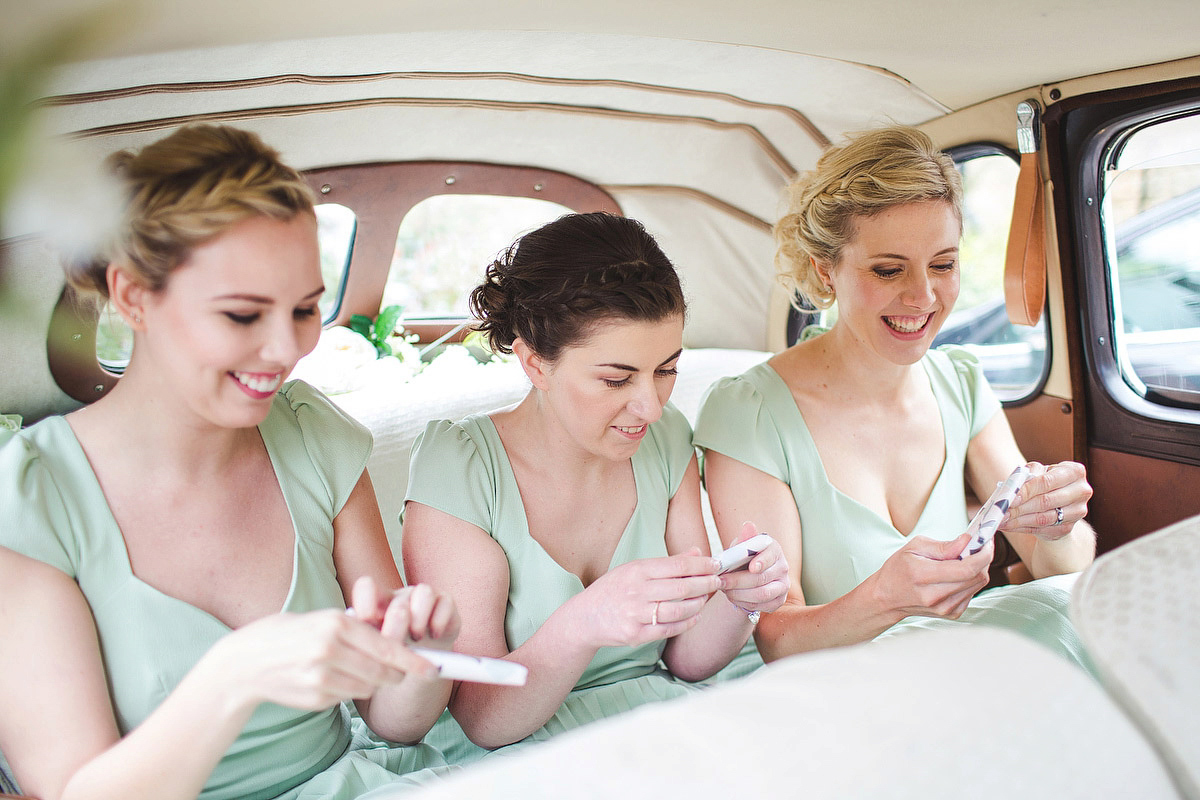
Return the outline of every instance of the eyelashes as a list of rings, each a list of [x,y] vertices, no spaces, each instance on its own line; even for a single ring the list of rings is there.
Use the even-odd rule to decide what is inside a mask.
[[[625,386],[630,382],[630,376],[620,380],[615,380],[604,378],[602,379],[606,386],[616,389]],[[676,376],[679,373],[676,367],[655,370],[655,376],[664,378]]]
[[[223,314],[236,324],[248,326],[261,319],[261,312],[254,312],[247,314],[241,314],[227,311]],[[296,308],[293,312],[293,318],[300,321],[310,319],[317,315],[318,310],[315,306]]]

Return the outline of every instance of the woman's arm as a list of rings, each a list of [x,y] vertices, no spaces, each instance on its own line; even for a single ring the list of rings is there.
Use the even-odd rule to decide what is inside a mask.
[[[5,586],[5,602],[0,605],[0,638],[10,652],[21,652],[21,658],[7,659],[0,673],[0,743],[24,792],[48,800],[60,798],[196,798],[212,771],[260,702],[271,700],[296,707],[321,709],[348,697],[367,693],[381,680],[398,679],[400,672],[380,665],[365,652],[373,643],[361,635],[366,628],[331,612],[321,621],[309,615],[275,615],[228,635],[205,655],[167,698],[143,723],[121,739],[111,706],[96,632],[89,607],[74,580],[53,568],[0,547],[0,585]]]
[[[1093,562],[1095,551],[1095,531],[1083,520],[1092,491],[1083,466],[1074,462],[1064,462],[1047,467],[1031,462],[1031,477],[1022,488],[1001,529],[1035,578],[1080,571]],[[969,443],[966,461],[967,480],[979,498],[984,498],[1020,464],[1026,463],[1003,412],[998,412]],[[1057,507],[1063,509],[1063,522],[1057,525]]]
[[[807,606],[801,583],[802,561],[802,533],[799,515],[789,487],[779,479],[711,449],[705,455],[706,485],[717,527],[723,541],[733,541],[745,521],[753,520],[759,529],[769,533],[779,543],[789,566],[789,589],[787,599],[779,610],[762,617],[755,637],[762,657],[769,661],[800,652],[867,641],[911,614],[958,617],[973,595],[985,584],[992,551],[990,547],[960,562],[956,557],[966,544],[965,536],[950,542],[939,542],[917,537],[887,560],[881,569],[845,595],[829,603]]]
[[[774,546],[756,557],[747,570],[720,578],[723,591],[715,592],[705,606],[695,627],[669,640],[663,654],[663,660],[672,673],[685,680],[694,681],[708,678],[730,662],[749,638],[754,628],[747,615],[751,611],[773,612],[784,602],[788,588],[788,564],[778,547]],[[697,551],[703,555],[709,555],[709,544],[701,511],[700,482],[697,460],[693,457],[677,490],[668,507],[666,538],[668,553],[675,554]],[[734,592],[739,603],[734,604],[727,592]]]
[[[555,614],[521,647],[509,654],[504,627],[509,587],[509,566],[502,548],[483,530],[456,517],[412,500],[405,507],[402,541],[405,570],[411,580],[420,581],[450,594],[462,610],[462,626],[457,649],[468,654],[513,660],[529,668],[528,680],[523,688],[464,682],[457,685],[450,701],[450,709],[469,738],[481,747],[494,748],[518,741],[539,728],[554,714],[594,656],[595,650],[570,632],[563,614]]]
[[[403,644],[409,639],[443,649],[452,649],[459,624],[458,614],[451,599],[428,591],[398,593],[403,587],[386,535],[369,475],[364,470],[346,503],[334,521],[334,563],[347,607],[355,607],[363,619],[379,626],[384,634]],[[398,682],[382,686],[368,698],[356,701],[359,713],[376,734],[392,741],[409,743],[420,741],[446,707],[453,683],[436,677],[436,673],[416,671]],[[359,584],[363,577],[371,578],[371,584]],[[372,586],[364,596],[362,585]],[[357,583],[361,587],[356,598],[354,588]],[[373,613],[362,613],[368,607]]]
[[[688,555],[631,562],[611,570],[557,608],[529,639],[509,653],[504,627],[510,580],[508,561],[501,547],[481,528],[420,503],[410,500],[406,505],[403,539],[405,570],[411,579],[425,582],[452,595],[464,611],[458,650],[467,653],[516,661],[530,669],[526,686],[512,687],[463,682],[455,688],[450,708],[470,739],[481,747],[495,748],[523,739],[546,723],[570,693],[600,647],[639,644],[678,635],[695,624],[707,598],[717,587],[710,557]],[[670,608],[654,620],[655,606]]]

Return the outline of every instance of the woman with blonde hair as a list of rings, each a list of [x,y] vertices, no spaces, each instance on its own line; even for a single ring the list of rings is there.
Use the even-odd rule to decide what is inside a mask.
[[[0,742],[23,792],[43,798],[350,798],[406,780],[427,778],[445,762],[434,749],[386,742],[418,742],[444,708],[451,688],[405,641],[449,649],[458,633],[459,617],[451,599],[422,586],[404,588],[389,551],[366,468],[371,435],[309,386],[284,379],[319,337],[322,285],[312,200],[304,181],[254,135],[228,127],[192,126],[134,153],[117,153],[112,163],[128,199],[121,231],[101,261],[71,266],[67,280],[80,291],[108,300],[133,331],[134,349],[124,376],[107,396],[69,415],[48,418],[0,442],[0,584],[8,601],[0,609],[0,638],[11,655],[0,668]],[[342,702],[354,699],[362,718],[353,720]]]
[[[1083,519],[1091,490],[1079,463],[1028,464],[1031,474],[1000,527],[1038,581],[984,592],[994,545],[969,554],[964,480],[981,499],[1025,461],[976,358],[962,347],[930,348],[959,293],[962,184],[952,161],[916,128],[894,127],[863,133],[822,156],[815,169],[790,187],[790,210],[777,224],[778,262],[800,295],[821,309],[837,301],[838,317],[830,329],[809,328],[798,343],[741,376],[718,381],[705,396],[694,439],[705,452],[705,480],[721,536],[730,538],[744,519],[753,519],[780,541],[791,567],[791,587],[784,607],[763,619],[756,637],[764,658],[869,640],[882,634],[970,622],[1016,628],[1085,664],[1081,647],[1065,616],[1070,578],[1053,578],[1085,568],[1094,556],[1094,533]]]

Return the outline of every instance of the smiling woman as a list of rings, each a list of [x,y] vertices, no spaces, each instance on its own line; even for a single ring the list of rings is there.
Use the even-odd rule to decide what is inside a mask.
[[[1069,578],[978,592],[987,584],[993,546],[967,553],[965,484],[982,497],[1025,461],[976,358],[959,348],[930,349],[958,296],[961,183],[952,162],[919,130],[897,127],[864,132],[826,154],[791,190],[793,205],[777,226],[780,264],[815,305],[838,301],[840,314],[830,329],[809,328],[800,342],[737,378],[721,380],[709,391],[697,422],[696,443],[707,451],[705,476],[718,528],[728,542],[745,516],[756,512],[780,540],[794,575],[785,609],[765,620],[757,638],[765,658],[859,642],[957,619],[1018,629],[1086,665],[1081,645],[1066,616]],[[1046,467],[1037,463],[1001,526],[1036,578],[1058,577],[1087,567],[1094,554],[1094,533],[1083,519],[1091,493],[1082,465],[1068,462]]]
[[[114,158],[127,196],[126,218],[111,250],[92,263],[73,263],[68,278],[78,290],[103,296],[134,332],[134,349],[123,378],[111,392],[88,407],[3,436],[0,449],[0,584],[36,607],[39,613],[0,616],[0,639],[24,654],[0,668],[0,745],[24,791],[38,797],[272,797],[302,789],[323,797],[351,798],[376,787],[430,779],[446,762],[430,747],[385,746],[368,731],[398,742],[417,742],[445,707],[451,686],[402,643],[411,638],[435,647],[450,648],[460,627],[453,601],[423,586],[405,590],[389,552],[366,468],[371,436],[304,383],[282,381],[319,337],[322,286],[312,201],[303,180],[254,135],[227,127],[187,127],[138,153]],[[351,719],[343,703],[355,700],[362,719]]]
[[[463,684],[449,708],[471,741],[484,749],[540,739],[638,705],[686,695],[737,656],[753,630],[752,612],[777,609],[785,593],[787,565],[774,544],[758,555],[749,571],[719,577],[701,517],[699,477],[687,419],[669,403],[682,346],[684,299],[674,266],[639,222],[607,214],[567,215],[523,237],[487,271],[486,280],[472,293],[472,307],[495,349],[515,353],[532,387],[517,405],[453,422],[431,422],[414,448],[404,523],[403,552],[407,575],[450,590],[465,610],[460,648],[473,654],[517,660],[530,668],[528,685],[519,690]],[[448,491],[443,475],[460,476],[460,484]],[[749,667],[762,663],[750,652]],[[448,741],[455,752],[465,743]]]

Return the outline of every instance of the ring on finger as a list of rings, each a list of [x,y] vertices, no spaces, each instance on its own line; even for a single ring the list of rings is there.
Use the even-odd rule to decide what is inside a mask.
[[[651,626],[656,626],[658,623],[658,616],[659,606],[661,601],[656,601],[653,608],[651,622]]]
[[[1064,512],[1062,507],[1055,508],[1056,515],[1056,519],[1054,523],[1052,523],[1053,526],[1057,526],[1062,524],[1064,520]]]

